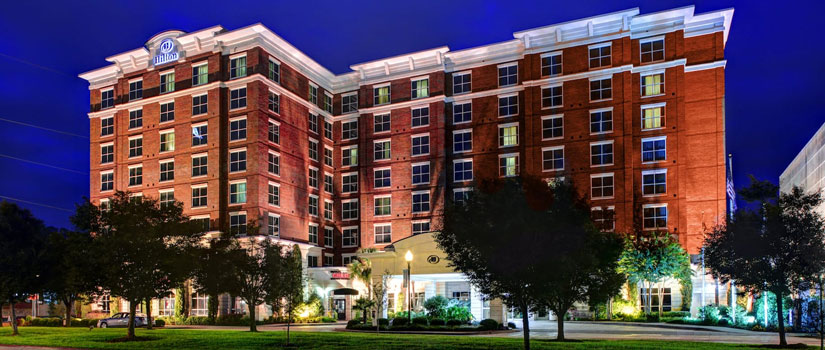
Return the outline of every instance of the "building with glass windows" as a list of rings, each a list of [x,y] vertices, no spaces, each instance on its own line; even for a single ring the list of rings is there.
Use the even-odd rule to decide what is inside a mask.
[[[321,280],[322,290],[353,287],[332,278],[363,248],[375,249],[378,255],[394,242],[437,229],[445,201],[462,200],[479,179],[524,175],[571,179],[591,202],[594,219],[606,230],[668,230],[693,254],[698,254],[705,228],[725,219],[725,47],[734,10],[695,14],[693,6],[649,14],[632,9],[513,33],[512,40],[456,51],[441,47],[353,65],[350,72],[332,73],[260,23],[231,31],[220,26],[193,32],[169,31],[154,36],[143,47],[106,58],[110,65],[80,75],[90,83],[91,199],[102,203],[116,190],[183,202],[186,214],[202,222],[206,231],[267,235],[280,241],[301,243],[307,267],[316,277],[322,270],[341,287]],[[477,301],[466,283],[451,286],[458,297]],[[261,232],[248,232],[254,222]]]
[[[788,193],[794,186],[798,186],[809,192],[818,191],[822,192],[825,187],[825,122],[782,173],[779,178],[781,192]],[[825,204],[821,204],[816,210],[822,215],[825,215]]]

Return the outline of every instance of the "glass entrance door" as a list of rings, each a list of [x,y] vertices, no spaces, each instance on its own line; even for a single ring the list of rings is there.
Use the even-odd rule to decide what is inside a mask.
[[[338,298],[340,299],[335,299],[333,300],[335,312],[337,313],[337,319],[340,320],[345,320],[347,319],[346,314],[346,299]]]

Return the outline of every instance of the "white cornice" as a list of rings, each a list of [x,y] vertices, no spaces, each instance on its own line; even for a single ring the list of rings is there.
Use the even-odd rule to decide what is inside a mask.
[[[685,72],[691,72],[710,69],[719,68],[725,68],[727,61],[725,60],[716,61],[707,63],[685,66]]]

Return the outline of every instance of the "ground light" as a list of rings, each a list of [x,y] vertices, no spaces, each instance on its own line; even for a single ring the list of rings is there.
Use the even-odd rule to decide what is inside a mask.
[[[405,255],[405,260],[407,263],[407,276],[408,274],[407,283],[407,287],[408,309],[408,314],[409,324],[412,324],[411,303],[412,302],[411,295],[411,275],[410,264],[413,259],[413,256],[410,250],[408,250]]]

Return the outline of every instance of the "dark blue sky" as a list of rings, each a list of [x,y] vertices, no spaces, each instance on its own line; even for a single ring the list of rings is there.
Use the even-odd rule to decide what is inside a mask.
[[[698,13],[734,7],[735,11],[727,48],[727,148],[733,154],[736,187],[747,184],[747,174],[774,181],[825,119],[821,104],[825,97],[822,80],[825,75],[825,46],[821,44],[821,16],[825,11],[825,1],[794,2],[790,1],[570,1],[391,1],[357,3],[346,1],[281,2],[269,1],[198,1],[183,2],[165,1],[154,2],[86,1],[57,2],[17,1],[5,2],[0,16],[0,196],[48,205],[56,208],[20,203],[53,226],[68,226],[69,211],[89,190],[88,103],[88,86],[77,74],[106,65],[105,57],[140,47],[154,34],[171,29],[192,31],[219,24],[230,30],[260,22],[335,73],[348,72],[350,64],[446,45],[456,50],[512,39],[515,31],[637,7],[643,14],[694,4]],[[79,137],[14,124],[3,120],[13,120],[84,136]],[[47,164],[61,169],[25,162],[11,157]]]

